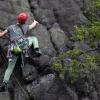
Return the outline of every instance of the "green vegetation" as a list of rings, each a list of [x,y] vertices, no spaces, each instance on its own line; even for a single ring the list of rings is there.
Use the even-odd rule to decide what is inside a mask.
[[[98,8],[100,8],[100,0],[95,0],[95,6]]]
[[[100,40],[100,22],[98,21],[94,21],[92,22],[86,26],[80,26],[82,27],[75,26],[75,33],[72,38],[73,40],[82,42],[87,41],[90,45],[92,47],[96,47],[96,45]]]
[[[91,21],[97,19],[99,19],[97,13],[100,8],[100,0],[87,0],[87,5],[82,8],[84,9],[82,9],[85,16]]]
[[[73,84],[76,80],[78,76],[80,71],[81,71],[85,73],[89,72],[90,70],[94,70],[99,66],[100,66],[98,62],[100,62],[100,55],[96,54],[92,54],[90,51],[86,51],[88,52],[79,49],[73,48],[73,50],[70,50],[66,52],[59,54],[59,55],[55,60],[52,66],[52,68],[58,72],[59,72],[61,78],[64,79],[64,76],[66,72],[69,73],[70,79],[70,83]],[[99,17],[96,13],[96,12],[100,7],[100,0],[91,0],[91,2],[89,8],[85,11],[84,12],[85,16],[89,19],[89,24],[85,26],[75,26],[75,33],[71,38],[71,40],[80,42],[80,43],[85,42],[90,46],[92,50],[98,49],[98,44],[100,41],[100,21]],[[79,58],[80,56],[84,56],[85,59],[82,61],[81,62]],[[68,61],[65,61],[66,57]]]
[[[98,55],[94,55],[89,53],[83,54],[85,53],[78,49],[74,49],[63,53],[58,56],[60,57],[57,57],[57,60],[56,58],[52,66],[53,69],[59,72],[61,78],[64,79],[64,76],[66,72],[68,72],[71,80],[70,81],[71,84],[73,84],[76,80],[81,69],[84,73],[90,70],[91,68],[91,70],[95,70],[96,69],[98,65],[96,63],[99,59],[100,61],[100,56]],[[78,59],[79,55],[80,57],[81,55],[86,56],[85,61],[83,62]],[[68,60],[68,62],[64,62],[64,60],[67,56]]]
[[[87,8],[83,10],[85,15],[89,20],[89,21],[88,25],[84,26],[77,26],[76,24],[75,29],[75,33],[72,38],[73,40],[82,42],[87,41],[87,43],[89,43],[91,47],[95,48],[97,46],[97,42],[98,44],[100,40],[100,19],[97,13],[98,9],[100,9],[100,0],[88,0],[89,2],[88,8]]]

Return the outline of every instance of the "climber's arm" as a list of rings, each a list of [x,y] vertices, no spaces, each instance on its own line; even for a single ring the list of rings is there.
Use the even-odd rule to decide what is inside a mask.
[[[0,37],[4,35],[9,31],[7,30],[3,30],[5,31],[0,32]]]
[[[38,23],[35,19],[33,23],[29,25],[29,30],[33,29],[37,24]]]

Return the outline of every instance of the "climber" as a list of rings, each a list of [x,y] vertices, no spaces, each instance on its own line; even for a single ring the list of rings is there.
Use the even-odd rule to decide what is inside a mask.
[[[19,46],[19,43],[23,43],[23,41],[26,41],[24,42],[28,44],[24,44],[29,46],[27,47],[33,47],[34,52],[38,58],[39,56],[40,58],[41,54],[39,47],[37,38],[34,36],[26,36],[25,34],[29,33],[29,31],[35,27],[38,23],[35,19],[32,24],[28,25],[27,26],[26,22],[28,18],[28,16],[26,12],[21,12],[23,13],[18,14],[17,19],[18,23],[13,25],[10,25],[7,29],[2,32],[0,32],[0,37],[6,34],[8,34],[10,39],[10,43],[8,47],[8,51],[7,55],[8,59],[8,67],[5,73],[3,81],[1,85],[0,84],[0,89],[1,93],[3,91],[5,91],[5,89],[12,73],[16,63],[18,56],[19,55],[15,55],[19,52],[21,52],[21,50]]]

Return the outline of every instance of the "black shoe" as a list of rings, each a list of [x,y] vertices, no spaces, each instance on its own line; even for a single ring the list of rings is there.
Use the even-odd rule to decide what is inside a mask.
[[[42,54],[39,48],[37,48],[36,47],[35,52],[36,57],[40,57]]]
[[[4,92],[7,86],[7,83],[3,82],[0,86],[0,92]]]

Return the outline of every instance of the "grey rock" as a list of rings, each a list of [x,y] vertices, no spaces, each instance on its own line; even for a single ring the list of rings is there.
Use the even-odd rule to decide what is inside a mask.
[[[79,98],[82,98],[87,97],[90,91],[89,90],[89,84],[83,80],[81,79],[79,83],[79,81],[75,84],[77,84],[76,89],[77,93],[78,91]]]
[[[7,35],[6,34],[5,38],[1,38],[0,41],[0,45],[3,49],[7,50],[7,48],[9,44],[9,39]]]
[[[85,98],[81,99],[83,100],[91,100],[87,97]]]
[[[25,81],[26,82],[31,82],[36,79],[37,79],[38,75],[38,73],[36,69],[33,65],[26,64],[22,69],[22,72],[23,78]]]
[[[66,49],[66,45],[65,45],[67,38],[64,32],[63,33],[63,29],[62,31],[61,29],[57,23],[56,22],[50,30],[51,38],[56,50],[59,52],[64,52]]]
[[[32,11],[34,11],[34,10],[39,8],[39,5],[37,0],[30,0],[30,3],[29,3]]]
[[[78,58],[78,60],[82,62],[86,62],[86,55],[84,54],[85,55],[80,55]]]
[[[74,46],[74,42],[70,40],[67,39],[66,42],[66,48],[70,50],[71,48],[72,50]]]
[[[42,55],[39,59],[39,66],[48,66],[50,61],[50,57],[47,55]]]
[[[49,90],[49,87],[50,89],[53,84],[55,79],[55,76],[52,74],[45,76],[41,78],[40,78],[39,82],[37,81],[33,81],[32,84],[27,86],[27,89],[32,99],[33,98],[35,99],[33,100],[45,100],[49,97],[46,98],[44,97],[48,95],[50,98],[53,98],[49,100],[55,100],[56,97],[55,97],[53,93],[52,92],[50,96],[49,93],[46,92]],[[46,99],[44,99],[44,98],[45,98]]]
[[[73,47],[82,49],[82,50],[86,51],[92,49],[90,48],[89,48],[87,44],[81,44],[77,43],[73,44],[74,43],[70,41],[65,38],[65,34],[71,35],[75,32],[73,32],[75,24],[76,25],[83,25],[88,23],[88,22],[87,18],[83,15],[81,9],[84,10],[88,10],[89,0],[6,0],[0,0],[0,30],[2,30],[6,29],[9,25],[14,24],[18,21],[16,21],[16,15],[20,12],[25,11],[29,14],[28,24],[34,21],[34,16],[38,22],[42,23],[36,26],[32,32],[37,38],[38,38],[40,47],[42,51],[46,56],[44,56],[40,57],[39,66],[35,66],[42,70],[45,68],[46,70],[49,65],[48,61],[49,63],[50,57],[56,56],[57,52],[63,51],[68,49],[72,49]],[[82,74],[78,79],[76,92],[81,93],[77,95],[74,91],[68,88],[65,91],[65,89],[61,83],[59,82],[54,74],[52,74],[41,76],[38,80],[36,76],[41,75],[41,73],[37,74],[37,71],[34,66],[28,66],[23,69],[23,74],[24,80],[29,81],[34,81],[28,85],[27,89],[31,97],[31,99],[36,100],[78,100],[78,95],[80,100],[80,98],[84,100],[96,100],[100,98],[100,80],[99,76],[100,70],[98,70],[98,73],[96,73],[97,76],[93,78],[94,75],[88,74],[88,72],[84,75]],[[15,88],[15,91],[14,100],[27,100],[24,93],[19,88]],[[4,40],[4,38],[0,39],[0,46],[6,47],[8,45],[8,41],[7,36]],[[0,67],[0,83],[2,80],[3,76],[4,68]],[[80,61],[84,60],[85,62],[85,57],[81,56],[79,57]],[[64,62],[68,63],[68,61],[69,58]],[[88,98],[87,95],[91,95]],[[47,72],[46,75],[49,71],[45,71]],[[87,77],[84,76],[87,75]],[[30,1],[30,5],[29,2],[29,1]],[[66,40],[67,40],[67,44],[66,41]]]
[[[100,68],[97,68],[95,78],[95,88],[98,93],[98,100],[99,100],[100,96],[100,76],[99,78],[100,72]]]
[[[63,95],[59,97],[58,100],[74,100],[69,97],[70,96],[64,95],[63,97]]]
[[[55,10],[54,12],[60,26],[66,33],[68,35],[74,34],[73,33],[75,24],[76,25],[83,25],[87,23],[87,19],[84,17],[80,11],[80,9],[76,6],[78,5],[73,5],[72,7],[68,8],[63,8]]]
[[[54,0],[50,1],[46,0],[39,0],[39,4],[40,8],[47,9],[51,9],[58,8],[62,7],[62,2],[61,4],[60,0]]]
[[[43,25],[39,24],[37,26],[33,31],[34,35],[38,38],[39,42],[40,48],[43,54],[51,56],[54,56],[56,53],[55,49],[54,49],[50,39],[50,36],[47,30]]]
[[[65,0],[67,1],[63,0],[62,1],[60,0],[55,0],[51,1],[45,0],[38,0],[40,1],[35,0],[35,2],[34,0],[35,4],[32,3],[31,1],[31,5],[33,4],[33,5],[37,5],[33,11],[33,13],[35,9],[37,13],[35,14],[39,16],[36,16],[36,18],[39,18],[40,16],[40,20],[42,18],[43,20],[42,16],[43,16],[42,14],[44,14],[45,17],[44,20],[47,24],[47,20],[49,24],[54,21],[53,19],[56,19],[57,24],[58,22],[60,26],[66,33],[67,34],[71,34],[73,33],[74,25],[83,25],[87,23],[88,23],[88,21],[85,16],[81,13],[80,7],[78,6],[74,0]],[[38,9],[43,9],[42,12]],[[49,17],[50,19],[48,19],[48,15],[50,15],[50,17]],[[40,11],[41,12],[40,14],[38,12]],[[51,20],[53,21],[48,21]],[[41,16],[40,15],[41,14]]]
[[[80,98],[84,98],[90,95],[90,100],[93,98],[97,98],[96,92],[95,89],[96,88],[95,85],[96,81],[94,71],[90,70],[92,71],[87,71],[83,72],[85,71],[82,72],[82,68],[81,70],[76,83],[76,91],[77,91]],[[91,93],[92,95],[93,97],[91,97]],[[92,93],[93,93],[94,94],[92,94]]]
[[[39,63],[38,70],[40,74],[41,72],[42,76],[44,74],[48,74],[52,72],[51,68],[50,67],[50,57],[47,55],[42,55],[39,59]]]
[[[65,92],[62,87],[63,87],[60,83],[59,81],[54,74],[49,74],[47,75],[46,75],[42,77],[38,80],[37,81],[33,81],[33,83],[27,86],[27,89],[32,99],[33,97],[34,99],[35,100],[47,100],[48,97],[48,100],[58,100],[56,99],[62,97],[60,96],[65,96],[65,93],[67,97],[67,94]],[[72,100],[68,95],[69,99],[68,100]],[[68,99],[66,98],[66,100]]]
[[[74,44],[74,48],[82,50],[85,52],[91,50],[90,46],[86,43],[75,42]]]
[[[2,63],[2,59],[0,55],[0,66]]]
[[[15,87],[14,96],[14,100],[28,100],[29,98],[29,97],[26,91],[23,91],[21,88],[17,87],[16,89]]]
[[[50,29],[55,22],[56,21],[55,18],[53,11],[48,9],[43,9],[37,8],[39,9],[33,10],[34,12],[34,14],[37,19],[41,24],[45,25],[47,29]]]
[[[78,100],[78,95],[74,92],[76,91],[74,91],[69,87],[67,85],[66,90],[67,92],[72,99],[73,100]]]
[[[0,1],[0,27],[4,28],[4,29],[8,27],[10,25],[16,23],[16,15],[21,12],[24,11],[28,12],[28,13],[31,17],[30,16],[28,22],[31,22],[32,17],[33,17],[31,12],[30,11],[29,5],[27,0],[23,1],[19,1],[15,0],[11,1],[7,0],[5,1]]]
[[[83,11],[88,11],[89,7],[92,3],[90,3],[90,0],[74,0],[77,2],[75,3],[79,3],[78,4]]]
[[[98,93],[96,91],[92,91],[94,92],[91,92],[89,97],[90,99],[91,100],[98,100]]]
[[[87,4],[87,3],[85,2],[89,0],[73,0],[77,3],[75,4],[78,4],[80,8],[86,10],[84,9]]]
[[[0,100],[10,100],[10,96],[8,92],[0,92]]]

